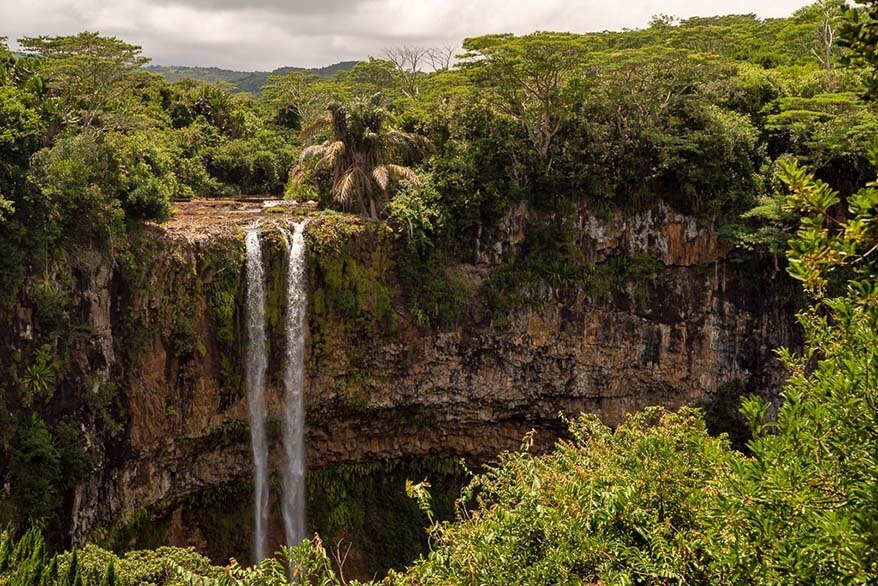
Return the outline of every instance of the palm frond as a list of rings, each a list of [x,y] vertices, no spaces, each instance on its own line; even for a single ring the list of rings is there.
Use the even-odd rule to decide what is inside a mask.
[[[372,176],[375,181],[378,185],[382,191],[387,191],[389,184],[390,177],[390,173],[386,165],[379,165],[373,169]]]
[[[391,177],[397,180],[408,180],[413,186],[420,186],[420,181],[415,171],[409,167],[401,165],[391,164],[384,165]]]
[[[416,133],[412,133],[396,130],[390,130],[388,133],[388,139],[399,148],[410,152],[414,152],[418,154],[423,154],[432,152],[433,148],[433,143],[426,137]]]
[[[323,160],[331,167],[335,166],[338,161],[344,156],[346,148],[345,144],[342,140],[338,140],[333,142],[326,147],[326,152]]]
[[[302,182],[308,174],[308,167],[301,163],[300,163],[293,166],[290,171],[290,177],[293,182],[298,184]]]
[[[309,140],[314,137],[319,130],[332,123],[332,115],[328,113],[317,118],[305,126],[300,132],[300,137],[304,140]]]
[[[333,185],[333,197],[336,202],[346,207],[350,204],[355,188],[355,176],[352,168],[344,174],[342,178]]]
[[[351,167],[333,187],[333,194],[335,201],[346,207],[350,206],[356,196],[359,200],[368,186],[369,178],[360,167]]]

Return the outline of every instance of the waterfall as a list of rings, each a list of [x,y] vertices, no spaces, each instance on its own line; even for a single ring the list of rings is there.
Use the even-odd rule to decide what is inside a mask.
[[[286,352],[284,370],[284,413],[283,440],[286,459],[283,468],[283,516],[287,546],[295,546],[304,539],[305,484],[304,435],[304,346],[306,303],[304,222],[295,225],[292,232],[283,232],[288,254],[286,334]]]
[[[264,398],[267,363],[266,345],[264,273],[262,263],[262,254],[258,230],[249,230],[246,235],[246,348],[246,362],[245,366],[252,449],[254,465],[254,508],[255,512],[254,549],[255,562],[258,563],[266,557],[268,493],[268,473],[267,442],[265,428],[265,403]]]
[[[304,540],[305,480],[304,436],[304,346],[306,303],[304,222],[295,225],[292,231],[282,231],[288,255],[286,322],[285,326],[284,403],[283,445],[286,458],[282,468],[283,492],[282,506],[286,541],[291,547]],[[265,426],[266,410],[264,394],[267,367],[265,309],[265,278],[258,230],[250,229],[246,236],[246,379],[254,469],[254,507],[255,511],[254,554],[257,563],[266,558],[269,490],[268,477],[268,450]]]

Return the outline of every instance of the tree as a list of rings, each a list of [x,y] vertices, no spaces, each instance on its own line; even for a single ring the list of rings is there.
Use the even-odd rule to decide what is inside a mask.
[[[22,183],[21,179],[29,158],[39,145],[39,139],[43,129],[37,111],[27,105],[30,97],[26,92],[16,87],[0,85],[0,223],[13,214],[15,196]]]
[[[835,48],[836,32],[837,23],[840,18],[841,14],[840,10],[841,2],[828,2],[824,0],[820,5],[822,12],[819,27],[816,33],[818,43],[817,47],[812,48],[812,52],[827,72],[832,69],[833,53]]]
[[[337,73],[337,79],[345,90],[347,95],[358,98],[366,98],[380,92],[385,98],[390,99],[403,95],[396,66],[389,60],[370,58],[368,60],[358,62],[350,71]],[[340,101],[341,97],[337,97],[335,101]]]
[[[114,37],[102,37],[98,33],[84,32],[73,36],[39,37],[26,37],[19,40],[20,48],[39,60],[38,74],[44,81],[49,94],[58,104],[58,109],[64,123],[90,127],[98,124],[100,114],[110,109],[132,89],[135,78],[135,72],[150,60],[141,55],[141,48],[124,42]]]
[[[418,46],[403,45],[399,47],[386,48],[383,52],[388,61],[394,65],[396,76],[399,80],[405,95],[409,97],[415,97],[419,92],[419,80],[423,75],[421,67],[430,57],[430,49]]]
[[[50,149],[43,149],[33,156],[29,175],[30,179],[41,191],[36,203],[39,207],[40,215],[46,219],[46,238],[72,237],[78,241],[101,240],[124,233],[124,210],[118,197],[120,176],[118,164],[114,159],[112,151],[102,139],[91,132],[62,138]]]
[[[7,42],[7,37],[3,36],[0,36],[0,85],[5,84],[7,80],[8,73],[14,63],[14,59],[11,52],[8,47]]]
[[[404,575],[391,575],[392,584],[494,583],[499,584],[597,583],[618,584],[717,583],[709,568],[709,551],[705,551],[703,522],[712,496],[709,486],[713,478],[726,475],[737,456],[728,450],[727,440],[709,437],[699,413],[685,408],[675,415],[656,408],[631,416],[613,432],[593,415],[583,415],[570,423],[571,441],[561,441],[552,453],[535,457],[528,450],[532,437],[526,437],[522,451],[503,455],[499,464],[477,477],[464,493],[476,502],[462,500],[458,508],[458,520],[430,528],[435,543],[429,556],[416,562]]]
[[[780,583],[794,576],[797,583],[872,583],[878,576],[878,558],[875,529],[878,525],[878,414],[878,284],[878,183],[874,182],[848,199],[850,220],[840,222],[828,210],[839,203],[839,194],[791,161],[781,166],[780,177],[789,189],[785,207],[801,214],[799,229],[790,242],[788,272],[802,283],[812,303],[799,317],[807,340],[801,357],[784,350],[780,354],[791,375],[782,392],[783,403],[775,419],[766,419],[768,404],[754,397],[746,401],[743,408],[755,437],[749,445],[754,457],[739,462],[722,497],[717,531],[730,545],[718,561],[733,583],[749,582],[758,576],[764,583]]]
[[[570,81],[577,73],[584,57],[584,49],[575,35],[556,33],[537,33],[526,36],[495,35],[466,39],[463,45],[465,50],[463,68],[469,72],[475,83],[489,91],[494,105],[507,115],[511,116],[524,126],[530,139],[544,161],[547,175],[552,165],[551,146],[564,121],[568,116],[575,101],[567,91]]]
[[[849,51],[844,57],[845,63],[865,67],[867,91],[873,99],[878,97],[878,56],[878,0],[864,0],[858,3],[863,7],[848,8],[845,12],[845,19],[840,28],[839,35],[839,45]]]
[[[456,51],[456,47],[452,45],[444,45],[439,47],[434,47],[428,50],[427,58],[434,72],[445,71],[450,69],[454,60]]]
[[[791,33],[796,35],[801,39],[803,46],[818,62],[825,71],[831,71],[840,47],[838,43],[838,29],[843,20],[845,3],[843,0],[818,0],[818,1],[797,11],[792,18],[792,29]]]
[[[325,81],[310,71],[304,70],[294,70],[282,76],[270,76],[268,85],[262,87],[262,98],[271,110],[277,123],[283,126],[298,130],[325,111],[328,104],[343,97],[339,84]]]
[[[234,101],[230,91],[231,87],[223,87],[218,84],[202,85],[197,92],[195,102],[195,109],[197,113],[203,116],[208,120],[221,132],[229,132],[234,108]]]
[[[756,174],[760,153],[759,134],[750,117],[719,105],[707,95],[710,89],[728,80],[732,71],[715,57],[691,54],[679,49],[649,46],[643,48],[592,54],[589,59],[590,83],[561,135],[565,146],[556,157],[556,172],[574,178],[583,174],[586,191],[600,197],[638,204],[660,195],[679,210],[717,217],[740,209],[759,189]]]
[[[329,112],[303,130],[304,138],[315,136],[321,129],[329,128],[330,138],[319,144],[305,148],[293,173],[294,178],[301,181],[309,172],[322,168],[330,169],[332,176],[332,196],[334,201],[348,210],[356,204],[362,214],[377,218],[382,203],[388,198],[392,181],[404,180],[417,183],[417,175],[410,167],[391,161],[403,161],[424,153],[430,143],[423,137],[387,127],[387,112],[378,104],[379,96],[366,100],[356,100],[346,105],[337,103],[330,106]],[[314,158],[317,162],[311,167],[304,163]]]

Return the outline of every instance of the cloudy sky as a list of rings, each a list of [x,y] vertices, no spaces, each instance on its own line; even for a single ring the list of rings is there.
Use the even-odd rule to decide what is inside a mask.
[[[0,0],[0,35],[12,40],[22,36],[75,33],[84,30],[96,30],[141,45],[154,64],[204,65],[244,70],[268,70],[281,66],[317,66],[379,54],[384,47],[406,44],[430,46],[459,43],[463,38],[491,32],[525,33],[540,30],[583,32],[643,27],[655,13],[679,16],[755,13],[762,17],[783,17],[810,2],[801,0],[330,0]]]

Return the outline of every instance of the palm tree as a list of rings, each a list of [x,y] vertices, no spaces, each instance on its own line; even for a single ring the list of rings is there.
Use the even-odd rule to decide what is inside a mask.
[[[406,180],[417,185],[417,175],[410,167],[400,163],[414,160],[428,151],[431,145],[427,139],[419,135],[390,128],[386,125],[388,112],[380,106],[378,95],[368,99],[356,100],[348,104],[332,103],[327,113],[303,129],[302,136],[306,141],[318,134],[320,130],[328,128],[330,138],[320,143],[305,147],[293,172],[294,180],[301,180],[310,173],[322,167],[328,168],[333,175],[332,200],[347,210],[357,205],[362,215],[377,219],[381,205],[388,199],[392,181]],[[308,164],[313,159],[316,163]]]

